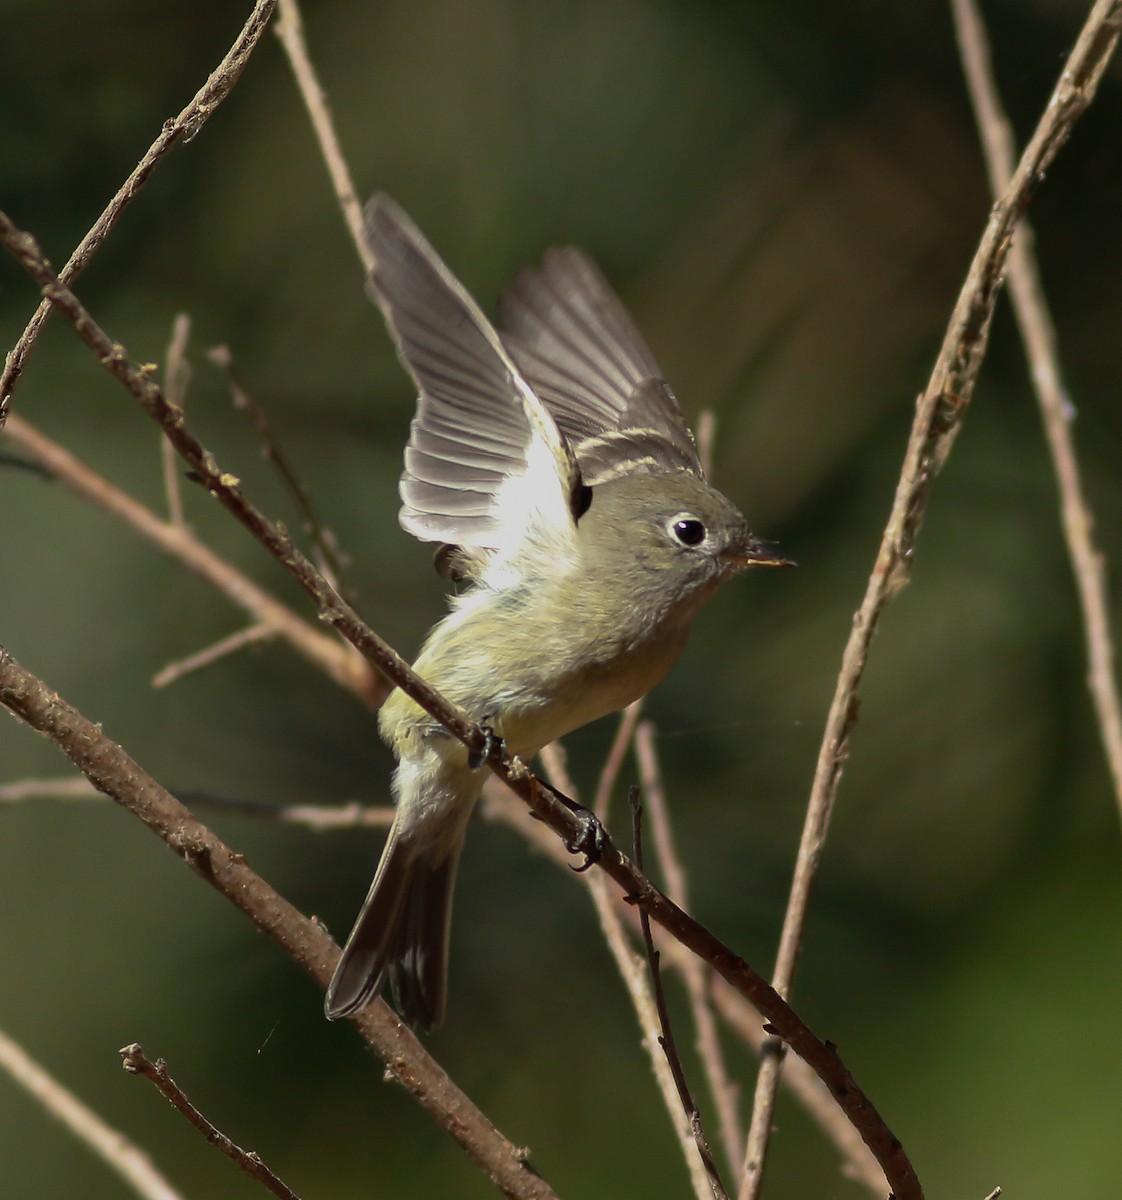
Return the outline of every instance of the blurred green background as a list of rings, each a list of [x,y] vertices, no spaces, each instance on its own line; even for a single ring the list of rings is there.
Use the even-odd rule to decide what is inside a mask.
[[[305,12],[309,39],[361,192],[394,193],[486,308],[519,267],[558,241],[590,249],[635,314],[691,420],[706,406],[719,415],[715,481],[801,568],[741,580],[705,610],[686,656],[650,701],[697,915],[766,973],[770,969],[815,755],[843,644],[887,514],[912,412],[989,205],[946,4],[604,0],[562,3],[322,0]],[[1003,307],[967,426],[932,497],[911,585],[887,614],[873,654],[798,978],[797,1005],[819,1033],[832,1039],[907,1148],[930,1196],[1117,1197],[1122,1173],[1122,836],[1085,688],[1080,622],[1038,417],[1010,316]],[[351,1034],[322,1020],[319,995],[300,972],[130,817],[112,807],[40,802],[0,810],[0,1026],[148,1151],[188,1196],[260,1195],[118,1065],[117,1046],[139,1039],[233,1138],[256,1149],[305,1197],[496,1195]],[[362,282],[279,45],[268,34],[231,98],[193,142],[171,153],[83,277],[77,291],[135,359],[163,362],[174,314],[192,315],[193,426],[271,515],[298,522],[203,349],[224,341],[353,561],[346,578],[369,622],[408,654],[443,608],[428,551],[397,528],[395,488],[413,397]],[[283,648],[259,647],[153,693],[155,671],[242,626],[227,602],[102,515],[27,471],[0,470],[0,643],[106,729],[167,786],[276,801],[384,801],[391,762],[369,715]],[[451,1073],[566,1198],[686,1196],[687,1180],[584,892],[506,831],[478,822],[460,876],[449,1023],[430,1042]],[[249,4],[0,1],[6,56],[0,87],[0,203],[61,262],[167,119],[184,105],[232,40]],[[1119,67],[1115,65],[1032,209],[1044,277],[1057,319],[1086,477],[1106,555],[1122,560],[1122,261]],[[14,408],[147,503],[162,505],[156,429],[55,319],[31,359]],[[211,822],[270,882],[341,935],[350,925],[378,852],[376,834],[319,835],[226,816]],[[121,1197],[121,1184],[0,1076],[0,1195]],[[1087,7],[1071,0],[987,3],[999,80],[1021,140],[1031,130]],[[776,1199],[861,1196],[799,1109],[782,1102],[767,1195]],[[197,492],[188,496],[191,524],[221,551],[306,613],[296,589],[224,513]],[[67,771],[49,744],[6,718],[0,724],[0,782]],[[7,258],[0,262],[0,344],[11,345],[34,305],[34,289]],[[590,788],[613,730],[607,721],[569,739],[573,772]],[[736,1073],[751,1090],[749,1057],[732,1048]]]

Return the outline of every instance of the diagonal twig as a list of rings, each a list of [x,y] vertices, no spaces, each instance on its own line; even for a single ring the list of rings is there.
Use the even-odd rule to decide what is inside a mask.
[[[168,686],[182,678],[248,646],[276,638],[276,631],[266,622],[257,622],[183,658],[170,662],[154,675],[151,682],[153,688],[160,689]]]
[[[591,897],[606,945],[630,999],[642,1037],[642,1044],[657,1087],[681,1149],[696,1200],[711,1200],[709,1180],[680,1103],[678,1090],[668,1061],[659,1044],[661,1028],[647,961],[635,951],[625,924],[628,911],[603,874],[591,871],[575,873]],[[539,838],[540,828],[536,822],[526,826],[524,809],[501,785],[484,787],[485,807],[504,816],[510,812],[503,804],[509,798],[517,804],[518,830],[556,861],[569,867],[568,854],[551,832]],[[614,752],[618,746],[627,747],[633,728],[627,709],[621,716],[612,748],[605,759],[597,787],[597,796],[611,796],[624,754]],[[578,792],[564,765],[560,742],[544,747],[540,757],[550,783],[571,797],[579,800]]]
[[[193,139],[214,111],[229,95],[262,35],[272,14],[277,0],[257,0],[249,17],[229,50],[188,105],[176,116],[164,122],[161,133],[123,183],[100,216],[75,249],[58,275],[67,284],[76,279],[116,223],[125,208],[145,183],[157,164],[176,143]],[[51,303],[44,298],[6,358],[4,370],[0,375],[0,428],[5,424],[13,391],[22,373],[25,361],[51,311]]]
[[[362,702],[375,708],[386,695],[386,686],[352,647],[316,629],[196,537],[188,528],[174,525],[113,484],[16,413],[11,415],[2,433],[35,459],[35,463],[78,495],[114,517],[206,581],[256,622],[271,627],[276,636]]]
[[[885,1175],[860,1134],[807,1063],[798,1057],[790,1060],[781,1080],[840,1154],[842,1174],[861,1183],[876,1200],[885,1200]],[[539,822],[526,822],[525,806],[509,791],[491,781],[484,789],[482,814],[486,819],[498,822],[519,833],[529,845],[562,870],[570,871],[571,857],[551,831]],[[711,993],[715,1007],[733,1034],[757,1054],[766,1038],[763,1016],[742,994],[722,978],[710,974]],[[678,941],[667,941],[662,948],[663,959],[683,977],[695,957]],[[616,957],[620,972],[630,990],[632,976],[637,970],[645,977],[642,960],[632,952],[627,939],[622,941],[626,955]],[[638,937],[638,917],[633,908],[624,908],[623,915]],[[604,880],[591,871],[578,876],[588,886]],[[622,908],[622,898],[616,896],[611,915],[615,918]],[[553,780],[562,791],[567,790],[563,778]]]
[[[244,1172],[282,1200],[299,1200],[297,1194],[266,1165],[255,1151],[245,1151],[214,1125],[191,1101],[170,1075],[166,1063],[162,1058],[153,1063],[144,1053],[139,1043],[131,1043],[121,1049],[122,1064],[127,1073],[147,1078],[176,1110],[212,1145],[232,1161]]]
[[[1082,609],[1088,664],[1087,681],[1113,783],[1116,801],[1122,812],[1122,703],[1119,698],[1104,559],[1093,538],[1094,519],[1084,491],[1071,428],[1075,412],[1063,381],[1052,320],[1033,249],[1032,231],[1026,223],[1020,230],[1009,257],[1008,284],[1014,314],[1028,360],[1060,496],[1061,521]],[[1007,185],[1015,160],[1013,136],[994,82],[985,25],[973,0],[951,0],[965,76],[976,116],[993,194],[999,194]]]
[[[696,1032],[697,1048],[717,1115],[723,1150],[733,1170],[739,1170],[740,1153],[743,1143],[737,1111],[738,1089],[729,1074],[710,1000],[709,973],[704,964],[691,956],[680,963]],[[645,808],[649,811],[651,827],[659,862],[669,895],[681,906],[688,907],[686,875],[678,855],[654,740],[654,725],[649,721],[642,721],[635,731],[635,750]]]
[[[347,164],[336,135],[329,106],[308,54],[299,6],[296,0],[280,0],[280,11],[275,31],[282,44],[306,107],[346,224],[366,273],[374,268],[374,258],[367,244],[363,228],[362,211]]]
[[[207,352],[208,359],[224,373],[235,409],[245,415],[260,439],[262,456],[273,466],[301,515],[305,532],[309,535],[316,552],[317,564],[334,587],[338,588],[343,566],[336,549],[335,536],[321,522],[310,495],[300,479],[293,464],[277,439],[265,411],[242,384],[235,366],[233,356],[228,346],[219,344]]]
[[[308,919],[250,868],[244,857],[225,844],[97,726],[0,647],[0,705],[53,742],[97,787],[135,815],[206,882],[228,899],[324,989],[338,960],[338,949],[322,924]],[[557,1200],[555,1193],[527,1160],[526,1152],[509,1141],[469,1099],[383,1001],[366,1006],[351,1019],[363,1038],[417,1102],[448,1132],[505,1195],[515,1200]]]
[[[639,909],[639,920],[648,961],[652,985],[661,1031],[658,1041],[666,1057],[676,1089],[714,1200],[729,1200],[702,1126],[700,1112],[690,1090],[674,1041],[662,983],[659,953],[655,946],[649,918],[644,909]],[[632,819],[634,858],[638,869],[643,870],[642,837],[642,807],[639,787],[631,787],[629,797]]]
[[[1117,43],[1122,0],[1097,0],[1062,70],[1058,82],[1017,167],[992,211],[953,311],[930,380],[920,396],[893,503],[869,581],[846,646],[819,753],[773,975],[773,985],[780,994],[788,996],[796,968],[810,896],[857,713],[857,693],[881,612],[908,582],[917,537],[930,488],[948,456],[967,409],[987,345],[990,324],[1014,232],[1048,166],[1091,101]],[[768,1055],[761,1065],[747,1144],[740,1200],[755,1200],[759,1196],[780,1068],[778,1057]]]
[[[123,1179],[135,1194],[145,1200],[183,1200],[182,1195],[160,1173],[144,1150],[137,1146],[119,1130],[109,1126],[99,1114],[90,1108],[42,1067],[16,1042],[0,1029],[0,1067],[47,1111]]]

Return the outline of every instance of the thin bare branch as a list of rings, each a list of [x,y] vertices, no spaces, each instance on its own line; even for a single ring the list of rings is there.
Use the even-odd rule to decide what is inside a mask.
[[[696,1149],[691,1128],[683,1115],[670,1065],[660,1045],[661,1027],[646,960],[634,950],[625,927],[626,908],[603,874],[589,871],[577,874],[588,890],[606,943],[632,1004],[642,1037],[642,1042],[653,1076],[682,1152],[696,1200],[709,1200],[711,1193],[706,1171]],[[517,827],[531,842],[541,848],[559,865],[568,866],[567,852],[552,834],[542,830],[537,822],[526,828],[525,809],[519,804],[515,810],[502,802],[514,799],[497,780],[490,780],[484,790],[485,807],[494,806],[520,818]],[[560,743],[553,743],[543,750],[541,757],[549,782],[575,800],[579,798],[574,782],[567,772]],[[602,770],[597,794],[610,793],[619,761],[610,752]]]
[[[190,329],[190,317],[182,312],[175,319],[167,353],[167,360],[164,377],[164,388],[169,404],[179,408],[183,407],[190,379],[190,368],[185,356]],[[161,458],[170,522],[181,529],[186,525],[177,459],[170,443],[161,434],[160,443]]]
[[[95,724],[0,648],[0,705],[55,743],[97,787],[139,818],[197,874],[229,900],[324,989],[338,960],[339,950],[322,925],[306,918],[249,867],[244,856],[231,850]],[[364,1039],[404,1087],[506,1195],[517,1200],[556,1200],[554,1192],[528,1163],[526,1152],[509,1141],[454,1083],[413,1034],[382,1001],[376,1001],[350,1018]]]
[[[165,1061],[161,1058],[154,1063],[146,1057],[139,1043],[133,1043],[121,1048],[122,1064],[126,1072],[147,1078],[176,1110],[212,1145],[232,1161],[244,1172],[282,1200],[299,1200],[297,1194],[266,1165],[255,1151],[245,1151],[214,1125],[191,1101],[170,1075]]]
[[[238,377],[232,354],[227,345],[215,346],[207,352],[207,358],[224,372],[235,409],[246,416],[260,439],[262,456],[274,467],[301,515],[304,530],[312,539],[317,565],[333,587],[338,589],[343,567],[333,533],[322,524],[309,493],[300,480],[294,466],[276,438],[264,409],[253,398]]]
[[[697,1048],[717,1115],[723,1150],[732,1169],[739,1171],[743,1141],[738,1114],[738,1087],[729,1074],[710,1000],[709,971],[698,959],[687,955],[681,964],[696,1035]],[[668,894],[680,906],[688,910],[689,904],[686,875],[678,854],[655,745],[653,723],[643,720],[635,730],[635,748],[644,803],[649,814],[656,852]]]
[[[98,474],[19,415],[13,414],[2,432],[33,458],[47,473],[87,501],[111,515],[202,578],[255,621],[274,629],[276,636],[369,707],[378,706],[388,690],[384,682],[350,646],[318,630],[205,545],[186,528],[173,525]]]
[[[360,259],[367,273],[373,269],[374,259],[367,245],[363,229],[362,212],[349,171],[335,132],[329,105],[308,54],[300,10],[296,0],[280,0],[280,11],[275,29],[284,49],[306,107],[337,198]]]
[[[1084,491],[1072,430],[1075,409],[1063,380],[1054,327],[1033,248],[1032,228],[1023,224],[1009,257],[1008,282],[1012,305],[1030,369],[1060,495],[1061,521],[1082,609],[1088,664],[1087,681],[1119,808],[1122,813],[1122,709],[1117,682],[1105,560],[1094,539],[1094,517]],[[1007,185],[1015,163],[1014,139],[994,81],[989,45],[983,20],[973,0],[951,0],[963,66],[982,141],[992,191],[997,196]]]
[[[194,791],[180,791],[177,798],[192,807],[239,815],[250,816],[303,827],[317,833],[354,829],[387,828],[392,821],[394,810],[392,806],[376,806],[353,802],[337,805],[284,804],[230,797]],[[53,800],[104,801],[105,797],[84,775],[51,779],[27,779],[0,786],[0,803],[14,804]]]
[[[821,743],[773,976],[774,989],[786,998],[794,978],[811,893],[858,710],[857,693],[882,610],[907,583],[929,490],[950,452],[965,415],[988,342],[990,326],[1012,239],[1040,180],[1090,102],[1117,44],[1122,16],[1122,0],[1097,0],[1064,66],[1055,89],[1015,171],[990,216],[953,311],[928,385],[920,397],[893,503],[862,604],[854,618]],[[767,1056],[762,1062],[748,1138],[740,1200],[758,1200],[780,1069],[779,1056]]]
[[[836,1149],[842,1160],[842,1174],[859,1182],[874,1197],[884,1200],[886,1192],[884,1173],[858,1131],[832,1097],[824,1083],[802,1058],[789,1059],[782,1081]],[[541,822],[527,821],[525,806],[508,790],[493,779],[483,790],[482,816],[513,829],[532,847],[560,869],[570,872],[572,859],[559,840]],[[758,1055],[767,1037],[764,1029],[765,1017],[737,990],[721,978],[710,974],[711,994],[716,1009],[735,1036]],[[674,940],[662,945],[663,959],[684,978],[687,964],[695,960],[691,952]],[[611,897],[613,918],[622,932],[624,923],[639,937],[638,917],[634,909],[617,894]],[[645,982],[643,960],[633,953],[627,940],[622,944]],[[562,790],[568,790],[563,778],[550,775],[551,781]],[[602,877],[590,871],[578,877],[587,883]]]
[[[69,776],[58,778],[31,778],[0,785],[0,803],[10,804],[25,803],[44,800],[75,800],[79,801],[102,800],[101,796],[84,776]]]
[[[622,711],[615,736],[611,745],[600,776],[593,803],[593,810],[600,821],[606,821],[612,794],[624,761],[631,747],[634,734],[643,706],[643,697],[629,705]]]
[[[699,459],[703,472],[707,478],[711,477],[713,465],[713,453],[715,441],[717,420],[715,412],[711,409],[707,408],[701,411],[698,418],[696,439]]]
[[[175,117],[164,122],[160,134],[118,190],[98,219],[76,248],[58,275],[64,283],[73,283],[112,229],[128,204],[144,185],[157,164],[177,142],[193,140],[211,115],[230,93],[262,35],[272,14],[276,0],[257,0],[249,17],[229,50],[188,105]],[[8,356],[0,380],[0,428],[5,424],[13,391],[22,373],[26,358],[51,310],[51,302],[44,298]]]
[[[162,427],[198,480],[296,580],[316,603],[321,619],[336,628],[352,645],[511,787],[568,845],[580,845],[588,832],[585,819],[543,785],[493,737],[426,682],[363,621],[314,568],[284,529],[268,520],[241,492],[239,477],[223,470],[188,428],[182,411],[171,410],[148,372],[131,363],[123,346],[110,340],[73,293],[55,277],[34,240],[0,212],[0,239],[66,317],[100,362]],[[790,1044],[824,1080],[877,1157],[898,1200],[919,1200],[923,1193],[906,1153],[831,1045],[820,1040],[790,1006],[755,970],[672,902],[647,879],[604,835],[596,865],[614,879],[627,896],[749,998],[768,1017],[770,1030]]]
[[[262,622],[242,629],[191,655],[168,664],[153,677],[152,686],[157,689],[164,688],[193,672],[203,668],[241,649],[276,637],[276,630]]]
[[[658,951],[655,946],[649,918],[644,910],[639,909],[639,917],[643,940],[646,950],[661,1033],[658,1042],[665,1054],[675,1085],[679,1101],[688,1124],[714,1200],[728,1200],[728,1194],[724,1186],[704,1132],[699,1109],[691,1093],[674,1040],[662,982]],[[638,869],[643,871],[642,828],[642,808],[639,787],[631,787],[629,797],[632,819],[634,860]]]
[[[86,1105],[35,1061],[19,1044],[0,1030],[0,1067],[47,1111],[123,1179],[135,1194],[147,1200],[183,1200],[182,1196],[160,1173],[147,1154],[120,1131],[108,1125],[101,1116]]]

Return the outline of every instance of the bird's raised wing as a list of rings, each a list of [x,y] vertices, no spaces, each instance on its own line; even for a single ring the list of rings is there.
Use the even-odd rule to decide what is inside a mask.
[[[548,250],[540,267],[523,270],[499,304],[503,341],[526,381],[540,397],[573,447],[585,482],[590,486],[621,475],[685,470],[699,477],[703,474],[694,442],[677,403],[647,345],[623,305],[589,257],[574,246]]]
[[[376,261],[367,286],[384,314],[401,359],[418,387],[420,397],[411,427],[401,484],[400,525],[421,540],[448,543],[470,550],[510,553],[532,532],[547,538],[572,537],[583,502],[582,479],[573,453],[553,417],[534,394],[486,318],[406,214],[390,198],[377,194],[365,209],[365,233]]]

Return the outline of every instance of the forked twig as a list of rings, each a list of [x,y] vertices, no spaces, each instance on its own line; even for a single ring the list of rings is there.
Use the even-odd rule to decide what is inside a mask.
[[[1058,82],[1016,170],[993,209],[953,311],[932,375],[918,404],[894,500],[870,578],[846,646],[819,753],[772,982],[778,993],[788,996],[796,968],[810,896],[857,713],[857,692],[881,612],[906,584],[928,494],[951,449],[969,404],[988,341],[989,328],[1013,235],[1043,174],[1091,101],[1117,43],[1122,0],[1097,0],[1063,69]],[[779,1060],[771,1056],[762,1063],[745,1155],[745,1168],[739,1200],[755,1200],[759,1195],[779,1075]]]
[[[109,1126],[99,1114],[90,1108],[42,1067],[16,1042],[0,1030],[0,1067],[48,1112],[122,1178],[134,1192],[145,1200],[183,1200],[182,1195],[163,1177],[146,1153],[119,1130]]]
[[[282,1200],[299,1200],[297,1194],[266,1165],[255,1151],[245,1151],[214,1125],[191,1101],[169,1074],[165,1060],[159,1058],[154,1064],[144,1053],[139,1043],[133,1043],[121,1048],[122,1064],[126,1072],[147,1078],[176,1110],[212,1145],[232,1161],[244,1172]]]
[[[229,50],[188,105],[175,117],[164,122],[161,133],[123,183],[93,226],[83,238],[59,273],[59,278],[66,284],[76,279],[116,223],[124,209],[140,190],[157,164],[176,143],[193,139],[214,111],[229,95],[262,35],[272,14],[277,0],[257,0],[249,17]],[[50,301],[44,298],[8,355],[0,379],[0,428],[5,424],[12,393],[22,372],[26,358],[51,310]]]
[[[1024,223],[1009,257],[1008,284],[1012,305],[1030,369],[1060,495],[1061,521],[1082,609],[1088,664],[1087,681],[1120,812],[1122,808],[1122,705],[1117,684],[1105,561],[1093,538],[1094,518],[1083,488],[1072,430],[1075,411],[1062,377],[1055,332],[1034,251],[1031,227]],[[995,84],[985,26],[974,0],[951,0],[962,62],[976,117],[993,194],[998,195],[1007,185],[1015,160],[1013,136]]]

